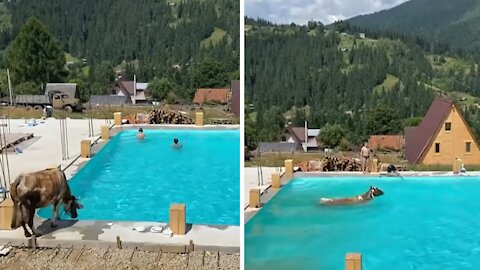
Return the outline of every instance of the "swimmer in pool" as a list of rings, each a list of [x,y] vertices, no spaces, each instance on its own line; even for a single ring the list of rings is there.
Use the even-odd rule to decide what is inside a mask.
[[[176,138],[175,137],[173,141],[174,143],[172,145],[173,148],[178,149],[182,147],[182,146],[183,145],[179,144],[179,140]]]
[[[138,131],[137,136],[136,134],[137,139],[142,140],[146,137],[145,136],[143,132],[143,130],[141,127]]]

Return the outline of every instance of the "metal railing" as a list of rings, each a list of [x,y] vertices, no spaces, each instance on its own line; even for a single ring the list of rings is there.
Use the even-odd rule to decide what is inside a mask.
[[[64,161],[69,159],[68,139],[68,132],[67,119],[65,118],[60,118],[60,130],[61,142],[62,156],[62,160],[64,160]]]

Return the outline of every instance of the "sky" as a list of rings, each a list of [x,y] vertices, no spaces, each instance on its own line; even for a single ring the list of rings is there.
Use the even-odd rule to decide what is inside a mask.
[[[337,20],[347,19],[358,15],[367,14],[390,8],[408,0],[244,0],[245,6],[245,15],[254,18],[262,18],[275,23],[284,23],[288,24],[293,22],[297,24],[305,24],[311,20],[320,21],[325,24],[330,24]]]

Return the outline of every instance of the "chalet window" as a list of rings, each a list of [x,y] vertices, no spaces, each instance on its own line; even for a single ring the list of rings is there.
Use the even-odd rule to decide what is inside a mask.
[[[435,143],[435,153],[440,153],[440,143]]]
[[[451,123],[450,122],[446,122],[445,125],[445,131],[450,131],[451,129]]]
[[[465,149],[467,153],[470,153],[471,151],[471,142],[466,142],[465,145],[466,148]]]

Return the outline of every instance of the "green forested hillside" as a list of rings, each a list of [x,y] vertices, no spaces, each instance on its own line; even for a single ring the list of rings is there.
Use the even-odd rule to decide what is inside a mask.
[[[333,29],[328,30],[320,24],[311,22],[307,26],[285,25],[276,25],[266,22],[247,19],[245,62],[246,103],[250,113],[246,121],[248,128],[247,141],[274,141],[280,139],[285,124],[290,121],[297,125],[302,125],[304,120],[308,120],[311,127],[325,127],[336,130],[340,129],[346,134],[341,144],[358,143],[370,134],[397,134],[402,132],[405,126],[415,125],[425,113],[436,95],[448,95],[458,100],[465,108],[467,118],[480,136],[480,111],[476,108],[480,100],[480,74],[475,57],[460,58],[454,55],[434,54],[424,50],[414,42],[401,38],[387,38],[378,36],[374,39],[367,37],[363,39],[357,34],[342,33]]]
[[[70,59],[70,75],[67,80],[82,80],[93,89],[89,92],[99,94],[107,91],[105,83],[92,86],[99,77],[92,72],[106,74],[114,69],[123,71],[123,76],[130,80],[135,73],[139,81],[150,81],[156,78],[166,78],[176,85],[177,94],[190,93],[192,89],[202,86],[202,82],[194,81],[193,74],[206,58],[214,59],[226,77],[219,85],[232,78],[238,78],[239,60],[239,2],[235,0],[200,0],[184,1],[162,0],[104,0],[100,1],[56,0],[43,1],[29,0],[13,0],[4,3],[0,11],[0,45],[3,50],[9,45],[29,17],[35,17],[41,21],[55,38],[59,40]]]
[[[476,0],[411,0],[391,9],[378,12],[368,15],[358,16],[348,20],[349,23],[366,28],[373,29],[391,30],[396,32],[419,35],[429,37],[458,48],[467,49],[474,49],[480,47],[480,29],[478,26],[480,22],[480,1]]]

